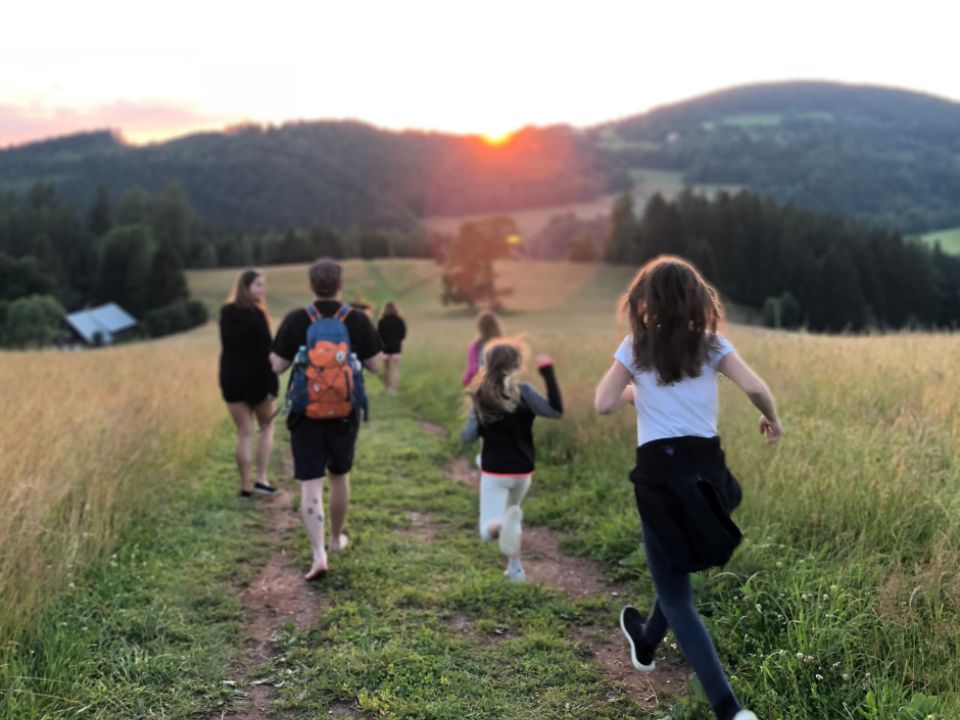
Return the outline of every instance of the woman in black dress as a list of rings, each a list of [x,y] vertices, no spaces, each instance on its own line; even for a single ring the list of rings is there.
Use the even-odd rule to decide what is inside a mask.
[[[406,334],[406,326],[394,302],[386,302],[377,329],[383,343],[384,361],[384,375],[387,391],[395,396],[397,392],[398,375],[401,352],[401,346]]]
[[[275,493],[275,489],[267,480],[266,471],[272,449],[274,405],[278,392],[278,380],[269,363],[271,335],[265,304],[266,280],[261,270],[247,269],[239,276],[234,294],[229,302],[221,308],[219,325],[222,349],[220,360],[219,381],[222,394],[237,430],[236,458],[241,480],[240,497],[250,497],[254,491],[267,494]],[[251,485],[251,442],[254,431],[254,418],[259,426],[259,436],[256,452],[256,479]]]

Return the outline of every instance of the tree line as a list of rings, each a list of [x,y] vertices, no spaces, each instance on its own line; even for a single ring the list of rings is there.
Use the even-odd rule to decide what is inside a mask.
[[[943,253],[938,245],[930,247],[888,228],[862,225],[839,216],[810,212],[748,192],[720,193],[710,197],[687,190],[670,202],[656,194],[637,217],[630,194],[620,196],[613,207],[607,256],[610,261],[638,265],[661,253],[680,255],[693,261],[728,300],[761,310],[767,325],[833,332],[917,327],[954,328],[960,320],[960,258]]]
[[[79,214],[55,186],[39,182],[24,194],[0,193],[0,347],[44,346],[66,339],[62,321],[65,312],[114,301],[141,322],[138,336],[161,336],[206,322],[206,311],[201,302],[190,299],[183,270],[187,267],[200,268],[306,262],[323,255],[337,258],[424,257],[431,255],[426,236],[417,231],[371,229],[354,226],[343,232],[325,227],[256,234],[214,228],[202,222],[178,185],[154,194],[138,188],[128,190],[116,201],[101,187],[85,212]]]

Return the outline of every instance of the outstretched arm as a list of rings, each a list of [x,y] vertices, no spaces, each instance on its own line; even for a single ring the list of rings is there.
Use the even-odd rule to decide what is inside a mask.
[[[467,422],[461,432],[461,439],[467,443],[472,443],[479,439],[479,423],[475,411],[471,409]]]
[[[539,371],[544,380],[547,390],[547,396],[545,397],[531,385],[527,383],[521,384],[521,395],[524,402],[535,415],[553,419],[562,418],[563,410],[562,396],[556,378],[552,360],[546,356],[539,356],[537,360]]]
[[[619,360],[614,360],[611,366],[597,387],[595,394],[595,410],[601,414],[609,414],[633,400],[632,374]]]
[[[739,356],[735,351],[724,356],[718,364],[717,370],[727,377],[743,391],[755,406],[762,414],[760,421],[760,431],[770,444],[776,443],[782,435],[783,429],[780,423],[772,394],[764,382]]]

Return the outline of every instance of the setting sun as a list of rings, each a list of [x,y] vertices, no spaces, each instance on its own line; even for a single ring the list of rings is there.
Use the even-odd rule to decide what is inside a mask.
[[[482,139],[488,144],[494,146],[498,146],[506,144],[513,136],[513,132],[505,132],[501,133],[486,133],[481,135]]]

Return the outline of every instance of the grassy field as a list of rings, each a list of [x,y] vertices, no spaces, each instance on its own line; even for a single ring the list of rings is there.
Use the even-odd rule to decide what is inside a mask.
[[[531,237],[548,225],[550,220],[559,215],[573,213],[584,219],[591,219],[598,216],[609,216],[618,193],[613,193],[590,201],[505,212],[515,220],[520,238]],[[677,195],[686,187],[681,173],[673,171],[650,168],[632,168],[629,173],[633,183],[632,193],[635,206],[639,212],[656,192],[669,199]],[[430,232],[456,233],[463,222],[487,216],[493,213],[473,215],[427,216],[421,221]],[[736,191],[738,186],[726,185],[702,184],[691,186],[694,190],[709,194],[721,190]]]
[[[950,254],[960,254],[960,227],[955,227],[926,233],[920,236],[923,241],[931,245],[936,242],[939,242],[943,251]]]
[[[936,695],[954,713],[960,713],[960,631],[957,614],[960,597],[960,495],[957,491],[960,394],[947,379],[960,374],[960,339],[952,335],[897,335],[857,338],[780,333],[734,325],[727,332],[744,357],[763,374],[779,398],[788,432],[782,447],[766,449],[755,432],[756,411],[728,385],[723,385],[721,429],[732,466],[747,491],[738,519],[748,539],[725,572],[708,574],[700,595],[726,662],[735,669],[738,687],[758,708],[762,718],[852,717],[875,701],[878,717],[891,717],[924,694]],[[592,391],[623,331],[614,323],[614,301],[630,274],[622,269],[542,263],[504,265],[503,278],[523,279],[506,320],[509,332],[525,332],[535,350],[553,353],[570,410],[562,423],[541,427],[540,448],[544,461],[528,517],[572,532],[582,550],[640,582],[644,573],[626,475],[632,459],[632,418],[597,419],[590,410]],[[422,302],[436,296],[436,279],[417,263],[397,261],[351,266],[348,286],[380,302],[393,298],[408,315],[412,331],[405,359],[409,400],[452,429],[458,423],[457,383],[464,347],[473,330],[469,317]],[[298,270],[270,272],[273,291],[286,298],[287,274]]]
[[[960,468],[960,390],[949,380],[960,374],[960,339],[952,335],[906,334],[857,338],[781,333],[731,324],[726,332],[743,356],[765,377],[779,399],[787,432],[782,445],[767,449],[756,432],[756,412],[728,383],[721,383],[721,429],[731,467],[745,488],[745,502],[736,517],[746,539],[728,566],[697,581],[698,600],[737,690],[762,719],[960,718],[960,496],[956,484]],[[429,262],[398,261],[348,262],[345,295],[396,301],[409,322],[398,403],[386,406],[379,397],[357,468],[357,510],[351,520],[370,553],[351,556],[330,592],[333,610],[313,632],[282,634],[277,671],[289,675],[275,708],[296,719],[343,701],[368,717],[511,717],[621,717],[631,712],[621,695],[607,706],[602,683],[570,637],[578,624],[597,621],[616,633],[614,606],[568,602],[537,588],[506,588],[499,582],[493,549],[473,542],[473,498],[444,479],[439,468],[463,450],[455,439],[427,441],[416,422],[421,417],[454,431],[461,424],[459,378],[473,323],[469,313],[440,307],[438,272]],[[45,527],[68,569],[104,554],[134,514],[153,512],[138,489],[156,476],[179,475],[211,439],[220,411],[215,386],[216,335],[212,326],[184,337],[97,353],[4,355],[0,367],[16,391],[19,435],[2,438],[4,472],[21,514],[5,510],[0,531],[15,539],[22,527]],[[556,263],[507,263],[501,266],[504,285],[516,287],[505,320],[509,333],[525,333],[534,351],[554,355],[568,410],[562,422],[538,424],[538,475],[525,506],[527,521],[563,531],[568,550],[597,559],[644,606],[651,598],[627,474],[632,461],[634,432],[631,414],[598,419],[591,410],[592,391],[623,334],[614,317],[614,301],[629,279],[630,269]],[[268,268],[268,301],[274,320],[308,299],[304,266]],[[194,689],[161,672],[141,679],[145,699],[166,681],[171,696],[212,712],[216,702],[232,702],[217,692],[215,673]],[[209,641],[211,662],[226,663],[237,618],[226,609],[220,626],[189,602],[175,617],[220,635]],[[91,388],[67,419],[53,409],[62,397],[45,378],[78,365]],[[191,290],[215,311],[236,277],[230,270],[190,273]],[[427,512],[444,524],[434,549],[398,534],[408,512]],[[25,541],[4,552],[4,563],[19,575],[51,562]],[[34,461],[48,436],[63,437],[62,459],[48,464],[49,480],[35,489]],[[704,718],[695,694],[640,717]],[[91,529],[90,546],[68,547],[81,532],[62,532],[57,522],[70,510]],[[209,562],[226,567],[241,544],[230,536],[209,542]],[[86,458],[72,481],[76,494],[63,494],[54,474],[74,457]],[[226,438],[213,446],[225,495],[233,491]],[[27,596],[38,599],[66,583],[55,564]],[[98,486],[111,491],[111,504],[84,505],[81,499]],[[476,633],[466,638],[445,620],[462,614]],[[184,656],[185,669],[193,667],[192,644],[155,652]],[[232,509],[220,522],[239,529],[250,519]],[[510,644],[487,642],[497,628],[509,628]],[[131,717],[104,706],[88,717]],[[227,512],[213,500],[195,505],[213,514]],[[112,442],[94,455],[94,431]],[[151,391],[134,391],[147,367]],[[8,583],[3,583],[4,607],[14,607]],[[297,536],[290,549],[303,556],[306,544]],[[183,713],[143,713],[144,717],[188,717]],[[116,648],[113,634],[95,647]],[[83,617],[83,609],[67,610],[65,617]],[[169,463],[152,473],[158,456]],[[380,469],[385,458],[397,477]]]

